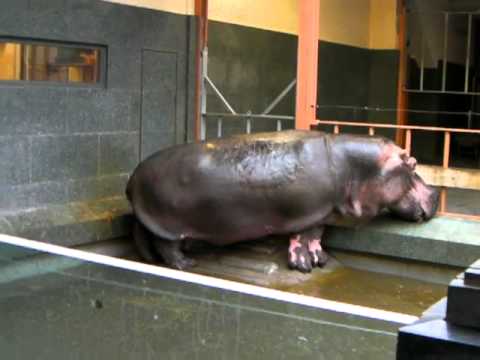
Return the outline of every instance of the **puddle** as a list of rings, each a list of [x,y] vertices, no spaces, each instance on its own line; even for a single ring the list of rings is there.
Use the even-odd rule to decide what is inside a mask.
[[[446,295],[447,286],[412,279],[404,277],[384,274],[350,268],[341,266],[330,272],[315,273],[308,280],[289,286],[276,286],[277,289],[310,296],[391,311],[418,316],[430,306]]]

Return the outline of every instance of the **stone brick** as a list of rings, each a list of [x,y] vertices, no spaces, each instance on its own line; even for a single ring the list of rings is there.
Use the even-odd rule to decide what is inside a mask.
[[[64,180],[95,176],[97,173],[98,139],[98,135],[80,135],[78,136],[46,136],[34,137],[32,140],[32,181],[59,180]]]
[[[136,133],[118,134],[107,134],[100,135],[100,147],[99,170],[99,174],[103,175],[108,174],[113,174],[124,173],[132,171],[139,159],[139,134],[135,132]]]
[[[29,183],[29,178],[30,160],[29,153],[29,143],[28,138],[24,137],[20,138],[8,137],[4,137],[0,136],[0,186],[16,185],[20,184]]]

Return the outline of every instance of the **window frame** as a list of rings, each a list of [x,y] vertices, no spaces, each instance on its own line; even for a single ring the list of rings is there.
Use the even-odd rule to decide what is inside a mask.
[[[17,86],[21,85],[55,87],[94,88],[107,88],[107,64],[108,48],[106,45],[83,43],[79,42],[55,40],[51,40],[27,38],[23,38],[11,36],[0,36],[0,43],[12,43],[30,45],[48,46],[52,47],[81,48],[90,49],[99,51],[99,60],[97,64],[99,75],[98,81],[90,83],[86,82],[61,81],[41,80],[0,80],[0,86]]]

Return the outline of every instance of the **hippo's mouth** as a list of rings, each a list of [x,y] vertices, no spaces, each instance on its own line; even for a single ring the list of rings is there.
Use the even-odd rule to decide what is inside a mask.
[[[390,206],[389,207],[390,212],[398,217],[408,221],[419,222],[429,221],[437,212],[439,201],[439,191],[436,189],[425,184],[421,178],[414,172],[414,182],[412,187],[406,195],[396,203]]]

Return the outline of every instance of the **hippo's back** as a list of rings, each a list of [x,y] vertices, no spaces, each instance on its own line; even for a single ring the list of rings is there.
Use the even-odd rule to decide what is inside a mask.
[[[328,165],[325,156],[326,137],[323,133],[306,131],[286,131],[277,133],[264,133],[175,146],[158,152],[145,160],[135,169],[127,187],[127,195],[138,219],[155,234],[166,239],[201,238],[213,241],[217,238],[224,242],[245,240],[270,234],[290,231],[291,227],[304,226],[303,222],[314,221],[330,210],[329,200],[321,193],[310,193],[315,181],[320,182],[325,194],[331,194],[331,179],[313,179],[315,172],[326,173]],[[319,208],[318,201],[326,204]]]

